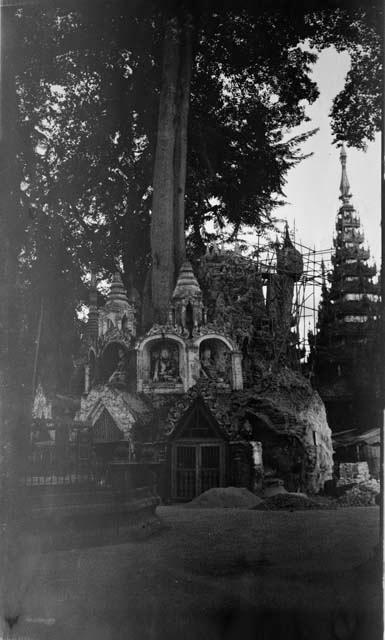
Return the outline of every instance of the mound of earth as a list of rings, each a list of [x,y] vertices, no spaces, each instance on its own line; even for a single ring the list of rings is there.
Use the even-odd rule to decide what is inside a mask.
[[[185,505],[186,507],[195,508],[237,508],[250,509],[255,508],[263,501],[246,488],[230,487],[225,488],[213,488],[206,491],[198,496],[193,500]]]
[[[280,494],[287,494],[287,490],[283,487],[285,486],[278,485],[274,485],[276,486],[270,486],[265,488],[263,494],[265,498],[269,498]]]
[[[319,502],[321,501],[311,499],[303,494],[295,493],[282,493],[266,498],[258,505],[254,507],[254,509],[263,510],[297,510],[320,509],[330,508],[333,506],[328,502]]]

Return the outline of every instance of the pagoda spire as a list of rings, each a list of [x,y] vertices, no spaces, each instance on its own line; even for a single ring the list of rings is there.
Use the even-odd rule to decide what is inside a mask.
[[[340,196],[344,203],[347,203],[350,198],[351,198],[350,187],[346,169],[347,159],[347,154],[343,143],[342,142],[340,154],[340,159],[342,170],[341,176],[340,187],[341,196]]]
[[[286,219],[285,226],[285,236],[283,246],[290,247],[294,246],[290,237],[289,230],[289,226],[287,221]]]

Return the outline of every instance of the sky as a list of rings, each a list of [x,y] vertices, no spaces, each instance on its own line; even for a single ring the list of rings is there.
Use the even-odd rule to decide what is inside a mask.
[[[341,175],[341,168],[338,149],[333,145],[329,118],[329,114],[334,96],[342,89],[350,64],[349,54],[345,53],[337,53],[333,47],[321,53],[313,71],[313,78],[319,87],[320,95],[316,102],[307,109],[307,114],[312,120],[300,129],[308,130],[319,126],[319,132],[302,145],[302,152],[314,154],[290,171],[285,190],[288,204],[275,211],[278,218],[286,218],[291,228],[296,227],[295,239],[317,250],[331,248],[336,216],[339,205],[339,186]],[[381,153],[380,134],[376,140],[368,145],[367,152],[347,148],[347,172],[353,197],[351,201],[360,216],[365,237],[378,268],[380,267],[381,241],[380,216],[381,212]]]
[[[319,89],[319,99],[305,111],[311,120],[292,132],[294,136],[317,127],[319,131],[302,145],[301,152],[312,155],[290,170],[284,191],[288,203],[276,209],[272,215],[282,221],[278,226],[283,230],[286,219],[297,242],[319,251],[330,250],[315,257],[316,282],[321,285],[321,259],[325,259],[326,269],[331,269],[330,257],[333,250],[333,241],[337,213],[341,204],[339,187],[341,178],[340,149],[332,144],[332,135],[329,117],[333,99],[343,88],[346,75],[350,67],[350,59],[347,53],[338,53],[333,47],[321,52],[311,74]],[[360,217],[365,239],[364,246],[370,246],[371,262],[375,262],[379,272],[381,253],[381,141],[379,133],[374,142],[369,143],[366,152],[347,147],[347,172],[352,195],[351,201]],[[321,286],[313,287],[312,264],[307,263],[309,253],[303,248],[305,272],[309,264],[310,281],[306,276],[296,295],[301,307],[299,329],[301,340],[305,340],[308,329],[315,330],[318,306],[321,296]],[[250,241],[254,244],[251,233]]]

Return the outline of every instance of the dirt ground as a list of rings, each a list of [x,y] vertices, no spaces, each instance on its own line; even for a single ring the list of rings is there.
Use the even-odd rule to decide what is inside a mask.
[[[113,640],[216,639],[313,640],[335,638],[339,640],[376,640],[381,638],[380,621],[381,594],[378,561],[373,554],[379,539],[379,509],[374,507],[319,511],[273,512],[227,509],[191,510],[180,507],[162,507],[157,510],[163,526],[149,539],[124,544],[39,554],[28,553],[25,546],[24,577],[18,595],[19,602],[12,631],[4,630],[1,638]]]

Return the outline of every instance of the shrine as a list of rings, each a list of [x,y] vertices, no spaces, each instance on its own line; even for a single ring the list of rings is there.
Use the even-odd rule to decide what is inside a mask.
[[[189,500],[208,488],[227,485],[253,487],[264,478],[277,478],[290,490],[317,492],[330,477],[333,465],[331,435],[322,401],[301,373],[293,328],[292,308],[295,284],[302,276],[303,259],[293,244],[287,224],[282,239],[275,244],[276,259],[274,268],[266,273],[253,258],[243,255],[238,246],[230,251],[212,243],[200,257],[181,263],[163,320],[146,327],[140,320],[138,295],[127,294],[120,272],[114,272],[104,305],[97,305],[97,282],[92,272],[89,293],[89,313],[80,351],[75,358],[75,389],[79,401],[72,413],[70,432],[87,432],[100,468],[107,469],[119,453],[127,465],[144,465],[158,477],[158,490],[164,500]],[[41,413],[50,412],[50,406],[44,404],[44,392],[41,388],[35,402]]]
[[[115,459],[118,449],[128,465],[145,465],[158,476],[158,492],[164,500],[189,500],[208,488],[227,485],[253,487],[263,478],[278,477],[289,490],[318,491],[330,476],[332,468],[331,436],[322,402],[295,364],[292,334],[292,301],[295,283],[303,273],[302,256],[293,245],[287,225],[282,242],[276,244],[276,270],[265,274],[253,259],[245,256],[236,248],[228,251],[214,244],[194,263],[185,260],[179,269],[165,322],[143,330],[138,319],[138,299],[127,295],[120,273],[113,274],[106,303],[98,308],[95,275],[91,276],[88,320],[76,366],[80,396],[71,429],[88,431],[100,467],[106,466]],[[44,393],[40,388],[35,403],[42,413],[52,410],[44,402]]]

